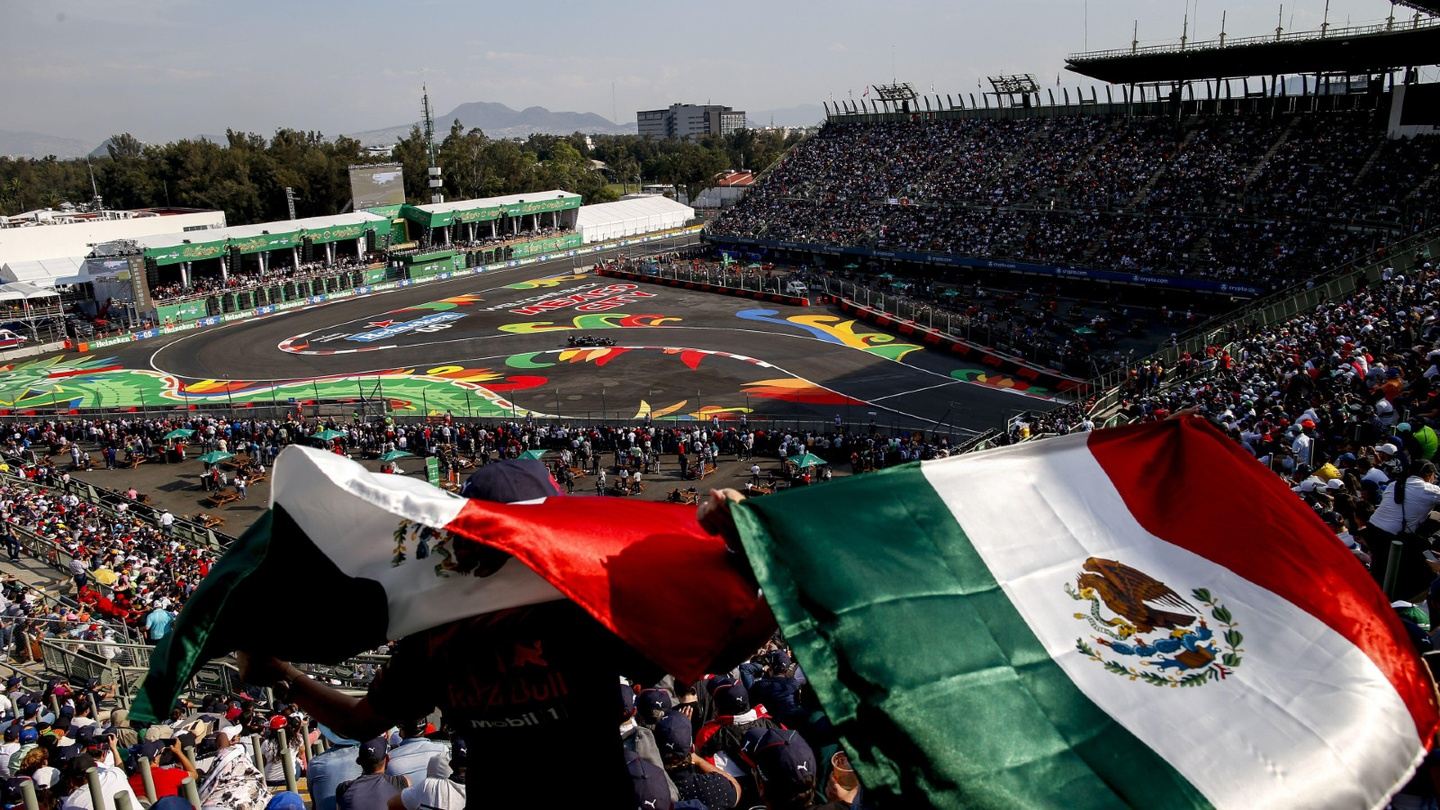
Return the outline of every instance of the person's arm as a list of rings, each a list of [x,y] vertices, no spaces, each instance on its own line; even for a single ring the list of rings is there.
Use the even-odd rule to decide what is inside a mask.
[[[742,793],[741,787],[736,779],[722,769],[718,768],[704,758],[693,752],[690,756],[690,764],[696,767],[703,773],[715,773],[723,777],[730,785],[734,791],[735,800],[731,807],[738,803]]]
[[[283,682],[288,684],[291,699],[319,722],[344,735],[359,740],[367,740],[376,736],[393,724],[375,709],[367,698],[351,696],[309,677],[289,663],[272,656],[263,656],[241,651],[237,655],[241,676],[245,682],[261,686],[271,686]]]
[[[180,764],[187,774],[191,778],[198,784],[200,780],[198,772],[194,764],[185,755],[181,741],[177,738],[171,743],[171,750],[176,756]]]

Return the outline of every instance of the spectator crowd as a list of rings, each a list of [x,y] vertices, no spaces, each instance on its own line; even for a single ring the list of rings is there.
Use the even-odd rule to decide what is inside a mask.
[[[1381,246],[1425,225],[1427,190],[1436,180],[1440,146],[1433,138],[1386,139],[1383,122],[1367,112],[1331,112],[1278,116],[1205,116],[1181,122],[1161,119],[1087,116],[1003,119],[968,119],[872,124],[831,124],[793,150],[749,194],[711,225],[714,234],[782,241],[949,254],[1256,283],[1272,289],[1291,285],[1318,271],[1372,254]]]
[[[309,280],[334,275],[349,270],[356,270],[385,261],[383,253],[370,253],[360,257],[350,256],[340,258],[333,264],[322,261],[303,262],[292,264],[278,261],[263,271],[257,266],[252,269],[234,270],[225,275],[200,275],[193,272],[188,284],[180,280],[155,286],[150,290],[155,303],[163,304],[186,298],[244,291],[271,284]]]

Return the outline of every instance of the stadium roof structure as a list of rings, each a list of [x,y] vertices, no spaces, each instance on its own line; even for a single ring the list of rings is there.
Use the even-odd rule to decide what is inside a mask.
[[[1440,19],[1418,19],[1406,22],[1394,22],[1317,32],[1259,36],[1186,43],[1177,43],[1072,54],[1066,58],[1066,70],[1114,84],[1135,84],[1312,73],[1380,74],[1397,68],[1440,63]],[[1424,0],[1425,5],[1440,6],[1440,0]]]

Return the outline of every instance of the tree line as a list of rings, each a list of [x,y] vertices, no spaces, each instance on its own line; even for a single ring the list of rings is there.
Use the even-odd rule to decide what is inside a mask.
[[[395,144],[392,155],[372,156],[353,138],[283,128],[270,137],[228,130],[222,143],[200,138],[148,145],[127,133],[111,137],[102,156],[74,159],[0,157],[0,213],[10,214],[90,200],[96,192],[111,209],[175,206],[222,210],[232,225],[287,219],[286,186],[295,189],[297,217],[328,215],[345,210],[350,201],[348,166],[396,161],[403,165],[407,199],[413,203],[429,202],[427,149],[422,132],[417,126]],[[558,188],[581,194],[586,204],[612,201],[639,182],[669,184],[685,188],[692,197],[727,168],[763,170],[799,139],[798,135],[749,130],[692,141],[656,141],[633,135],[534,135],[525,140],[490,139],[480,129],[464,129],[457,119],[436,146],[444,177],[446,199],[470,199]]]

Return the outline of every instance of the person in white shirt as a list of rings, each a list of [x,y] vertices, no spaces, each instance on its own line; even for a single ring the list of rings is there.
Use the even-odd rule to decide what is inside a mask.
[[[1437,468],[1433,462],[1421,462],[1416,473],[1399,480],[1386,490],[1366,529],[1366,542],[1372,557],[1372,573],[1378,580],[1384,577],[1392,542],[1399,541],[1405,544],[1396,593],[1412,593],[1424,587],[1433,577],[1418,558],[1425,545],[1423,541],[1411,535],[1428,517],[1440,502],[1440,486],[1436,486]]]
[[[138,798],[131,788],[123,771],[115,767],[94,761],[90,755],[84,754],[69,761],[64,771],[57,793],[62,792],[66,794],[60,810],[115,810],[115,797],[122,794],[128,797],[131,807],[137,808],[141,806]],[[93,803],[85,772],[92,766],[96,768],[99,777],[102,797],[101,807],[96,807]]]
[[[0,773],[8,773],[8,766],[11,756],[20,750],[21,746],[18,740],[20,728],[17,723],[11,723],[3,733],[4,742],[0,746]]]
[[[1378,507],[1369,520],[1369,526],[1392,535],[1396,535],[1415,530],[1428,516],[1440,501],[1440,487],[1435,484],[1437,469],[1433,462],[1423,462],[1417,474],[1406,477],[1403,486],[1394,486],[1387,489]]]

